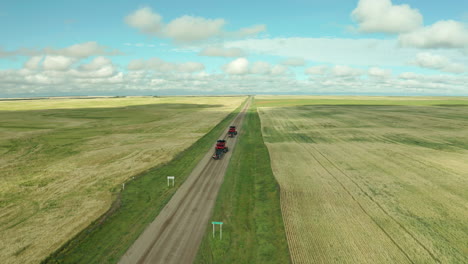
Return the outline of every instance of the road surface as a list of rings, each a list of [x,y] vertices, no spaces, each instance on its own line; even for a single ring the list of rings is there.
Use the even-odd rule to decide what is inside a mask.
[[[119,264],[149,263],[180,264],[193,262],[206,229],[211,220],[216,221],[220,219],[210,219],[219,189],[221,185],[233,150],[238,138],[242,133],[242,122],[252,99],[248,99],[248,102],[232,123],[240,133],[234,138],[227,137],[227,128],[219,138],[226,138],[229,151],[219,160],[213,160],[214,147],[210,149],[156,218],[145,230],[120,260]]]

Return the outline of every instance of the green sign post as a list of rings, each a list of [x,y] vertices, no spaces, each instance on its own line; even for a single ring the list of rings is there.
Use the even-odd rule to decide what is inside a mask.
[[[222,239],[222,228],[223,222],[214,222],[213,220],[212,224],[213,228],[213,238],[215,235],[215,225],[220,225],[220,239]]]

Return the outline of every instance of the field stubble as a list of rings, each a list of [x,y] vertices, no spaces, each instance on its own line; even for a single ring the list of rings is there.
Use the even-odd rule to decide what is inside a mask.
[[[2,184],[0,186],[0,257],[3,263],[37,263],[101,215],[109,208],[115,192],[120,189],[120,184],[130,177],[158,165],[169,161],[178,153],[188,147],[212,128],[242,102],[246,98],[239,97],[181,98],[139,98],[60,100],[47,100],[0,102],[0,155],[0,167]]]
[[[468,181],[467,177],[468,141],[468,107],[410,106],[328,106],[323,105],[280,108],[259,108],[264,137],[270,152],[273,171],[281,187],[281,204],[291,255],[295,263],[466,263],[468,259],[468,229],[466,223],[468,216]]]

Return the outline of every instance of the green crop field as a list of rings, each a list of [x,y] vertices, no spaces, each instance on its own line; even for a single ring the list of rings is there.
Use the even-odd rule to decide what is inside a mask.
[[[262,124],[262,132],[270,154],[273,172],[281,188],[281,206],[291,256],[294,263],[468,263],[468,107],[466,98],[368,98],[291,97],[283,100],[279,97],[262,97],[257,101]]]
[[[2,182],[0,186],[0,258],[2,263],[36,263],[43,259],[107,211],[121,188],[121,183],[151,168],[165,163],[190,146],[213,128],[244,101],[246,97],[197,97],[151,98],[135,98],[73,99],[50,99],[0,102],[0,178]]]

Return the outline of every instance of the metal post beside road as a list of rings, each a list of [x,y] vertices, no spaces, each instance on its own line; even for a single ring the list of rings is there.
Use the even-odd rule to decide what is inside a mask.
[[[213,238],[215,235],[215,225],[220,225],[220,239],[222,239],[222,228],[223,222],[212,222],[213,228]]]
[[[173,176],[167,176],[167,183],[169,187],[170,183],[170,180],[172,180],[172,186],[174,186],[175,182],[175,177]]]

